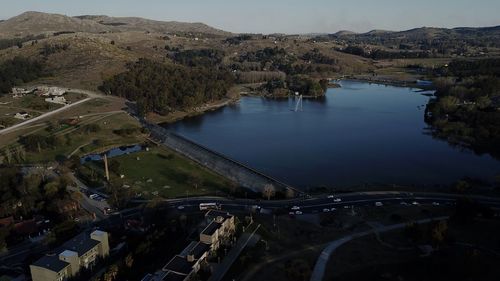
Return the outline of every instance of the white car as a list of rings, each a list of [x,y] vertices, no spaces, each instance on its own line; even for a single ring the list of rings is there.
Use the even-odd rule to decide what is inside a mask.
[[[432,205],[434,206],[438,206],[441,204],[438,202],[433,202]]]
[[[326,208],[325,209],[324,207],[323,212],[326,213],[330,212],[330,209]]]
[[[381,202],[375,202],[375,206],[379,207],[383,206],[383,203]]]
[[[333,211],[331,212],[338,210],[335,208],[331,208],[330,211]]]
[[[333,199],[334,197],[334,195],[328,195],[327,198],[329,199]]]
[[[295,214],[297,215],[301,215],[304,214],[300,211],[296,211]]]
[[[176,208],[179,210],[183,210],[185,207],[181,205]]]
[[[295,212],[289,212],[289,215],[295,215]]]
[[[339,198],[335,198],[333,201],[336,203],[343,201]]]
[[[300,207],[296,206],[294,206],[290,209],[295,211],[297,210],[300,210]]]
[[[345,204],[344,209],[349,209],[351,207],[347,205],[346,206]]]
[[[414,201],[410,204],[414,205],[418,205],[420,204],[416,201]]]

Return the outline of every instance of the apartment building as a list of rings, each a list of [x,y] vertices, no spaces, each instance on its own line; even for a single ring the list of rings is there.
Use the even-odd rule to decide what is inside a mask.
[[[105,257],[109,255],[109,250],[108,235],[105,231],[96,230],[90,233],[85,232],[64,243],[54,254],[49,254],[41,258],[30,266],[31,275],[33,281],[62,281],[77,274],[81,268],[88,268],[93,266],[99,257]]]

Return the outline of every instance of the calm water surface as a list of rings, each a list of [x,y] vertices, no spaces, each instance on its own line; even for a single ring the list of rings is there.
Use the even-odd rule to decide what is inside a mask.
[[[490,180],[500,172],[500,162],[487,155],[480,156],[451,146],[426,134],[426,125],[423,118],[425,106],[429,98],[415,89],[403,88],[349,81],[342,81],[342,88],[329,90],[323,100],[304,100],[302,112],[293,112],[294,100],[272,100],[256,97],[245,97],[237,104],[203,115],[183,120],[168,127],[182,135],[287,183],[303,188],[316,186],[339,187],[359,186],[365,184],[448,184],[465,176]]]

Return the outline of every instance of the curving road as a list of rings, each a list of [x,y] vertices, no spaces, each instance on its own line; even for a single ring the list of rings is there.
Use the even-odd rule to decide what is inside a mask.
[[[415,192],[361,192],[341,194],[334,197],[342,200],[336,203],[333,198],[329,198],[325,195],[307,199],[275,200],[268,201],[262,200],[232,199],[228,199],[220,197],[199,197],[175,199],[170,199],[163,201],[171,207],[184,206],[183,212],[189,212],[199,210],[199,203],[212,202],[220,204],[223,210],[234,211],[242,211],[247,210],[252,206],[258,206],[264,209],[271,210],[284,209],[288,210],[294,206],[298,207],[302,213],[314,213],[323,211],[326,208],[341,208],[355,206],[375,206],[375,202],[380,202],[385,205],[390,204],[413,205],[422,204],[430,204],[434,203],[450,205],[454,204],[456,200],[464,196],[454,194]],[[480,196],[469,196],[467,197],[481,204],[494,208],[500,208],[500,198],[492,198]],[[150,202],[147,200],[133,200],[137,203],[145,203]]]
[[[328,245],[321,253],[316,263],[311,276],[310,281],[322,281],[325,273],[328,262],[332,253],[338,248],[344,244],[354,239],[366,236],[372,234],[385,232],[398,229],[403,228],[408,224],[406,223],[396,224],[387,226],[383,226],[378,228],[349,235],[331,242]],[[415,222],[421,224],[424,223],[428,223],[434,221],[446,220],[449,217],[435,217],[437,218],[423,219]]]

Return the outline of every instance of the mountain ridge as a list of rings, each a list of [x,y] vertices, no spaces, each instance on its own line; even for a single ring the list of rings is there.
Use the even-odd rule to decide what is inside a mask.
[[[19,37],[43,34],[50,35],[57,32],[75,32],[98,33],[138,31],[162,33],[173,33],[177,32],[190,33],[197,33],[221,36],[229,36],[231,33],[207,25],[202,23],[192,23],[173,21],[160,21],[147,19],[136,17],[113,17],[102,15],[85,15],[72,17],[67,15],[29,11],[0,22],[0,38]]]

